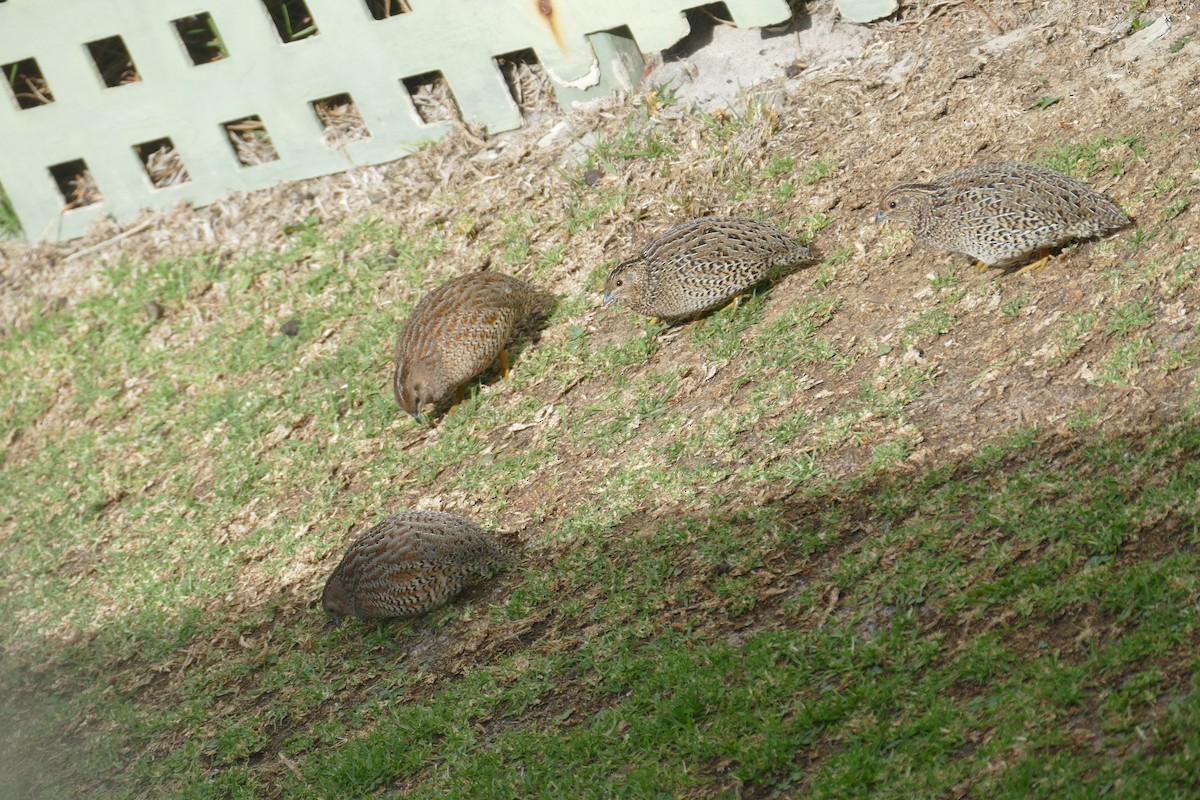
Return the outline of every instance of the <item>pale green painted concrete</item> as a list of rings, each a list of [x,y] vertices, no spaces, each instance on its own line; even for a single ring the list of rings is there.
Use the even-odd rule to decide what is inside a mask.
[[[840,13],[848,19],[855,22],[871,22],[893,14],[898,8],[898,0],[837,0],[837,5]]]
[[[373,20],[363,0],[307,0],[320,34],[283,45],[262,3],[255,0],[12,0],[0,4],[0,65],[35,57],[56,101],[52,104],[20,111],[7,90],[0,88],[0,179],[29,238],[59,240],[79,236],[101,214],[129,222],[144,208],[163,209],[182,201],[203,206],[231,190],[249,190],[399,158],[446,134],[448,124],[423,125],[400,82],[405,78],[436,70],[443,73],[465,118],[495,132],[520,127],[521,117],[493,57],[531,47],[553,80],[559,101],[565,104],[637,87],[643,68],[641,52],[666,49],[689,32],[683,11],[704,0],[541,0],[553,9],[551,27],[535,0],[410,0],[413,11],[382,21]],[[332,150],[321,142],[321,127],[310,106],[313,100],[349,92],[373,136]],[[281,158],[277,161],[245,168],[238,163],[221,123],[259,114]],[[171,21],[203,12],[211,13],[230,57],[200,66],[191,64]],[[186,165],[190,182],[158,190],[150,184],[132,145],[169,136]],[[120,34],[143,80],[109,89],[101,81],[84,43]],[[103,195],[103,202],[67,212],[47,167],[83,158]],[[785,0],[725,0],[735,23],[744,28],[779,23],[790,15]],[[633,38],[607,32],[626,26]]]

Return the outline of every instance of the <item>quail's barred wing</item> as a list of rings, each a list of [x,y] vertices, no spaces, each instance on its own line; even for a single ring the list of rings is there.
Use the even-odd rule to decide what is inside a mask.
[[[469,345],[476,343],[489,343],[508,338],[512,328],[529,305],[529,287],[517,279],[494,273],[480,273],[443,284],[421,299],[407,321],[397,345],[397,350],[406,352],[412,358],[433,358],[450,343],[463,342]]]
[[[807,255],[807,251],[773,226],[752,220],[726,217],[708,217],[689,221],[669,231],[644,248],[641,258],[652,264],[652,269],[661,281],[677,280],[679,292],[695,301],[697,307],[720,303],[733,294],[764,280],[772,269],[793,263]]]
[[[344,558],[331,576],[326,589],[334,606],[326,609],[369,619],[414,616],[445,604],[462,588],[469,576],[490,566],[511,560],[513,554],[487,531],[456,515],[427,511],[412,511],[389,517],[351,543]]]
[[[518,323],[528,309],[533,296],[532,288],[516,278],[493,272],[478,272],[455,278],[431,291],[420,300],[406,321],[397,339],[394,359],[393,390],[399,405],[417,418],[425,403],[439,403],[501,356]]]
[[[720,267],[751,268],[761,264],[778,265],[801,259],[808,252],[772,225],[747,219],[732,217],[701,217],[681,224],[669,230],[651,242],[643,250],[639,258],[646,261],[659,261],[665,264],[677,264],[683,260]]]
[[[1037,248],[1061,235],[1061,226],[1052,218],[1021,202],[1022,186],[1014,186],[1011,176],[997,176],[984,185],[963,187],[953,196],[945,224],[953,230],[952,239],[946,243],[953,249],[967,253],[990,263]]]
[[[494,559],[507,552],[494,535],[468,520],[453,514],[431,511],[408,511],[389,517],[369,532],[364,537],[382,529],[379,535],[397,538],[403,542],[403,547],[397,549],[398,561],[412,560],[437,565],[473,564]]]
[[[732,217],[703,217],[690,220],[674,227],[650,241],[635,259],[619,264],[609,275],[605,284],[604,303],[622,302],[635,311],[670,322],[688,319],[726,302],[748,288],[770,277],[773,269],[795,263],[807,257],[808,251],[774,226],[748,219]]]
[[[1071,177],[1039,165],[1016,162],[993,162],[972,166],[923,185],[908,184],[895,187],[885,194],[876,217],[877,221],[892,218],[911,225],[915,236],[929,244],[971,255],[990,265],[1000,265],[1020,260],[1037,251],[1055,247],[1071,239],[1101,236],[1129,223],[1128,219],[1111,200]]]

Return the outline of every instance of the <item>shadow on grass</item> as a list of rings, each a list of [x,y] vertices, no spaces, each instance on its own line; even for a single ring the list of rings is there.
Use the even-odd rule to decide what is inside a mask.
[[[327,631],[314,610],[274,597],[248,620],[217,619],[197,633],[123,628],[61,651],[59,664],[34,664],[6,656],[4,750],[14,762],[5,778],[20,796],[53,796],[65,785],[102,794],[113,781],[144,794],[188,740],[202,757],[184,786],[243,775],[249,792],[317,797],[399,787],[425,795],[520,797],[664,793],[845,796],[867,775],[882,795],[1053,793],[1056,785],[1098,791],[1118,780],[1156,797],[1180,789],[1200,707],[1195,691],[1200,571],[1197,566],[1200,424],[1185,418],[1142,429],[1010,438],[983,444],[971,459],[919,472],[893,471],[822,487],[772,485],[761,505],[697,515],[683,507],[636,512],[611,529],[584,530],[528,552],[525,566],[473,586],[452,605],[418,621]],[[119,659],[130,638],[150,642],[173,636],[178,645],[153,659]],[[132,778],[117,777],[132,761],[139,765]],[[254,730],[245,741],[229,731]]]

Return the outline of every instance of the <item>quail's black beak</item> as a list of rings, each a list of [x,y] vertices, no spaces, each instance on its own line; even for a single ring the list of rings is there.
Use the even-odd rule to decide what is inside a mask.
[[[343,616],[338,614],[330,613],[328,613],[329,620],[334,628],[340,628],[343,621]]]
[[[603,294],[602,299],[602,305],[606,307],[610,306],[614,301],[615,298],[612,296],[611,292],[606,290]]]
[[[882,222],[886,219],[886,213],[881,209],[876,213],[874,220],[875,224],[878,224]]]

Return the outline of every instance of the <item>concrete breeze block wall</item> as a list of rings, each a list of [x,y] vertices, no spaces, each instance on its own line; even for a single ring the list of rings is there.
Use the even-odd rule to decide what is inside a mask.
[[[669,48],[689,32],[684,10],[703,4],[693,0],[173,0],[0,0],[0,66],[5,72],[0,91],[0,181],[29,239],[61,240],[77,237],[102,214],[127,222],[144,209],[165,209],[182,200],[201,206],[232,190],[251,190],[402,157],[450,131],[453,122],[421,115],[422,91],[449,97],[461,118],[496,132],[521,126],[521,113],[496,61],[499,56],[530,51],[564,104],[638,86],[643,67],[641,53]],[[744,27],[770,25],[789,18],[786,0],[724,0],[735,24]]]

